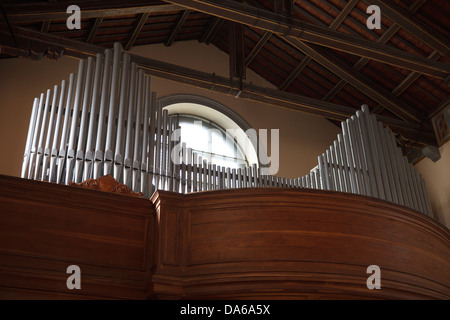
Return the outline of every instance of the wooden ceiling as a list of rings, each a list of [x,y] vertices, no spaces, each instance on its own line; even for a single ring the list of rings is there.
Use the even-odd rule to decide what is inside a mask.
[[[420,148],[426,145],[437,145],[430,118],[449,104],[450,84],[450,3],[446,0],[304,0],[300,1],[278,0],[223,0],[121,1],[117,0],[79,1],[67,0],[29,1],[3,1],[0,31],[1,57],[29,56],[39,58],[44,54],[55,58],[62,54],[77,56],[98,52],[99,48],[112,47],[114,42],[121,42],[126,51],[135,46],[162,43],[169,47],[180,41],[195,40],[218,48],[229,54],[231,63],[245,65],[279,89],[275,90],[255,87],[245,81],[245,68],[229,79],[208,75],[147,59],[136,57],[149,71],[157,75],[199,86],[209,86],[222,93],[233,91],[237,96],[324,116],[337,124],[365,104],[397,133],[399,142],[406,146]],[[81,29],[69,30],[66,25],[67,6],[77,4],[81,9]],[[367,29],[366,22],[369,16],[366,12],[368,5],[378,5],[381,10],[381,29]],[[169,76],[169,69],[181,75],[176,79],[173,72]],[[231,39],[232,30],[238,36]]]

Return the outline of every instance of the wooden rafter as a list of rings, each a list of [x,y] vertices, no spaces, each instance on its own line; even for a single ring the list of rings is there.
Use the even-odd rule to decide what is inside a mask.
[[[103,21],[103,17],[97,17],[95,20],[94,24],[91,29],[90,31],[87,39],[86,42],[91,43],[93,43],[96,35],[100,26],[101,25]]]
[[[347,17],[359,1],[360,0],[350,0],[341,11],[331,24],[330,24],[329,28],[333,30],[337,30],[338,28]]]
[[[224,20],[218,17],[212,17],[206,28],[199,41],[204,43],[206,44],[210,44],[213,40],[218,31],[222,26],[224,22]]]
[[[146,22],[148,18],[150,13],[148,12],[144,13],[142,13],[139,18],[138,22],[136,26],[131,34],[127,43],[125,46],[125,50],[130,50],[134,44],[138,36]]]
[[[277,13],[281,14],[285,14],[292,15],[294,2],[293,0],[274,0],[274,11]]]
[[[241,79],[245,79],[246,77],[245,54],[244,53],[244,42],[243,25],[239,23],[233,22],[228,23],[229,29],[229,38],[230,47],[229,58],[230,64],[230,77],[236,77]]]
[[[397,24],[406,31],[414,35],[418,39],[432,48],[444,56],[450,57],[450,42],[439,34],[432,30],[416,19],[416,17],[410,12],[400,7],[392,0],[387,1],[385,0],[369,0],[371,1],[364,1],[379,6],[383,15],[388,18],[393,22]]]
[[[312,43],[353,54],[358,55],[406,69],[418,72],[441,79],[445,79],[450,72],[450,65],[439,62],[431,61],[425,57],[418,56],[392,47],[385,46],[363,38],[307,23],[298,19],[278,14],[268,11],[230,0],[167,0],[169,2],[229,20],[234,21],[268,31],[300,39],[305,42]]]
[[[184,10],[179,6],[154,0],[132,0],[128,1],[106,0],[101,1],[83,0],[74,2],[80,7],[82,14],[82,18],[92,18],[149,13],[154,13],[176,11]],[[33,4],[28,2],[23,4],[19,3],[5,4],[3,5],[6,12],[11,23],[37,22],[47,20],[65,20],[69,17],[66,11],[68,6],[67,2],[45,3],[37,3]]]
[[[272,35],[272,32],[268,31],[266,31],[252,50],[248,55],[245,60],[245,65],[248,66],[258,54],[260,51],[264,46]]]
[[[41,32],[47,32],[49,31],[50,23],[51,25],[51,20],[46,20],[42,22],[41,28]]]
[[[297,66],[284,81],[279,87],[278,89],[282,91],[283,91],[300,75],[303,70],[308,64],[311,60],[311,57],[307,56],[306,56]]]
[[[343,62],[338,58],[323,50],[317,46],[305,43],[295,38],[284,35],[283,39],[322,65],[326,68],[340,77],[350,84],[387,108],[402,119],[407,121],[420,122],[422,115],[397,98],[396,96],[379,86],[367,77],[357,71]]]
[[[381,44],[385,44],[389,42],[400,29],[400,25],[393,23],[382,35],[377,41],[377,42]],[[346,82],[341,79],[322,99],[326,101],[329,101],[345,86]],[[412,72],[402,83],[403,91],[407,89],[407,84],[411,85],[414,81],[411,82],[411,80],[416,79],[420,76],[420,73]],[[360,58],[353,67],[356,70],[360,71],[366,66],[370,59],[366,58]],[[410,6],[409,11],[414,14],[423,5],[426,0],[417,0]],[[380,105],[373,110],[373,112],[377,113],[381,111],[384,107]],[[395,88],[392,93],[398,96],[402,92],[396,92]]]
[[[414,72],[412,72],[408,74],[408,75],[402,82],[393,89],[392,93],[397,96],[399,96],[417,80],[421,75],[421,74]],[[436,60],[441,56],[437,51],[433,51],[429,56],[430,59]],[[384,105],[379,105],[372,111],[375,113],[379,113],[384,109]]]
[[[399,25],[393,24],[389,29],[385,31],[381,37],[377,40],[378,43],[385,44],[394,36],[399,29],[401,27],[397,26]],[[344,87],[346,83],[345,81],[341,79],[324,97],[323,100],[328,101],[329,101]],[[353,67],[355,70],[360,71],[370,60],[370,59],[363,57],[357,61]],[[422,1],[424,0],[419,0]]]
[[[299,64],[285,80],[278,89],[285,90],[301,73],[311,60],[311,57],[307,56],[302,60]],[[330,25],[329,28],[333,30],[337,30],[337,29],[348,15],[350,12],[359,1],[360,0],[350,0],[343,9]]]
[[[393,89],[392,93],[398,96],[399,95],[405,91],[410,85],[421,76],[419,73],[411,72],[397,87]],[[440,58],[441,56],[437,51],[433,51],[428,57],[432,60],[436,60]]]
[[[281,91],[274,89],[266,88],[211,74],[135,55],[130,55],[132,60],[152,75],[224,94],[237,94],[241,91],[240,98],[272,105],[332,119],[342,121],[354,114],[355,109],[348,107],[296,94]],[[84,58],[104,52],[105,48],[91,44],[36,31],[21,27],[14,27],[14,32],[20,44],[27,46],[31,41],[41,47],[58,47],[64,49],[64,55],[77,58]],[[416,139],[420,124],[389,118],[384,118],[382,121],[390,126],[394,130],[412,141]],[[436,145],[434,133],[431,128],[424,127],[418,143],[422,145]],[[0,39],[9,39],[9,32],[0,28]]]
[[[188,9],[189,10],[184,10],[180,15],[172,28],[171,32],[168,39],[166,40],[165,45],[169,47],[170,46],[172,45],[176,36],[182,27],[189,15],[191,11]]]

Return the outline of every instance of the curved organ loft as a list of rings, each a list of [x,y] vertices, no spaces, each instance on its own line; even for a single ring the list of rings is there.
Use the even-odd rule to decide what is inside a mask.
[[[52,30],[61,21],[60,4],[44,5],[37,2],[32,6],[7,4],[4,16],[9,28],[1,31],[3,55],[34,56],[63,54],[80,58],[78,69],[34,99],[20,178],[1,176],[0,200],[4,211],[0,216],[1,260],[9,262],[0,266],[1,298],[230,299],[253,298],[336,299],[449,299],[450,231],[434,219],[425,183],[407,156],[437,144],[425,106],[406,102],[398,97],[403,91],[424,90],[420,74],[435,79],[436,96],[448,96],[448,88],[442,85],[448,78],[448,43],[429,29],[419,31],[411,16],[422,5],[419,0],[406,9],[404,3],[377,1],[388,19],[401,18],[399,28],[391,23],[377,42],[336,31],[346,18],[352,22],[354,10],[361,10],[361,1],[348,1],[327,28],[322,25],[329,18],[314,0],[296,4],[289,1],[220,1],[179,1],[126,4],[118,1],[111,8],[136,17],[137,23],[129,39],[100,44],[101,25],[121,20],[110,16],[102,1],[91,1],[84,17],[94,22],[85,42],[70,34],[56,35]],[[299,178],[285,178],[267,173],[264,163],[254,163],[244,168],[228,168],[209,163],[176,137],[178,123],[158,101],[157,93],[150,90],[153,75],[183,81],[218,92],[267,103],[275,101],[284,107],[309,110],[338,124],[342,130],[333,143],[317,157],[317,166]],[[151,42],[151,28],[145,31],[154,13],[168,19],[170,11],[178,13],[165,45],[180,38],[189,21],[209,20],[198,40],[213,43],[230,54],[230,79],[209,75],[129,54],[130,46]],[[273,91],[244,83],[246,67],[253,68],[270,82],[277,82],[266,74],[289,52],[300,63]],[[342,78],[320,99],[312,98],[306,87],[296,92],[300,74],[326,70]],[[383,44],[398,36],[400,26],[412,32],[434,50],[427,59]],[[385,74],[396,74],[389,66],[412,72],[390,92],[362,74],[366,64]],[[64,278],[67,263],[79,265],[86,277],[81,291],[68,292]],[[381,290],[368,290],[366,268],[378,264],[383,273]],[[368,97],[359,109],[336,103],[346,93]],[[269,50],[281,51],[270,67],[264,61]],[[354,58],[348,51],[361,56],[351,68],[347,63]],[[220,33],[226,33],[230,42],[221,41]],[[309,86],[321,86],[319,76]],[[32,27],[43,20],[40,32]],[[172,150],[177,150],[178,162],[174,161]],[[262,30],[244,24],[262,25]],[[343,90],[347,81],[353,88]]]

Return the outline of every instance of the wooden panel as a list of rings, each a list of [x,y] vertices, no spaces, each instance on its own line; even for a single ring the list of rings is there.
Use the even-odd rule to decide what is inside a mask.
[[[153,207],[150,201],[129,196],[54,184],[2,176],[0,176],[0,201],[2,209],[0,213],[0,276],[1,296],[8,298],[10,293],[15,298],[41,297],[38,291],[47,291],[46,296],[50,298],[102,297],[117,298],[143,298],[152,292],[146,292],[150,277],[150,271],[155,259],[155,254],[152,248],[154,233],[154,218],[152,214]],[[69,276],[66,272],[68,265],[78,265],[81,270],[82,290],[67,290],[66,281]]]
[[[162,221],[161,227],[165,229],[161,231],[166,235],[162,244],[163,248],[162,253],[163,251],[162,264],[179,265],[180,261],[179,257],[180,251],[179,237],[170,235],[178,235],[180,231],[180,224],[181,220],[178,213],[175,211],[167,211]]]
[[[372,198],[330,191],[271,188],[222,190],[185,194],[157,191],[150,200],[129,196],[4,176],[0,177],[0,298],[9,299],[214,299],[450,299],[450,231],[438,222],[413,210]],[[68,290],[66,268],[73,263],[81,267],[81,290]],[[381,269],[381,290],[369,290],[366,285],[368,265],[378,265]]]
[[[178,236],[186,238],[179,269],[160,268],[159,261],[154,277],[156,295],[166,298],[237,298],[298,297],[302,296],[331,299],[339,298],[402,299],[432,298],[447,299],[450,295],[450,280],[448,276],[450,265],[450,233],[448,229],[428,217],[403,207],[372,198],[341,193],[310,190],[266,189],[225,190],[184,195],[176,195],[166,192],[158,192],[152,199],[160,204],[160,220],[164,219],[165,210],[177,210],[184,222],[178,234],[165,234],[166,238]],[[382,290],[369,290],[365,284],[369,276],[366,272],[369,265],[378,265],[381,269]],[[177,202],[178,209],[171,208]]]

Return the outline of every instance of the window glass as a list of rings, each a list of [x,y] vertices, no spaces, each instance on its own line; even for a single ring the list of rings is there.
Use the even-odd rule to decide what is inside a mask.
[[[186,115],[172,115],[178,117],[179,125],[181,129],[181,142],[184,142],[188,148],[192,148],[194,152],[210,163],[222,167],[237,168],[241,168],[248,166],[248,162],[244,154],[239,146],[231,136],[227,134],[225,130],[209,120],[203,119],[196,116]]]

